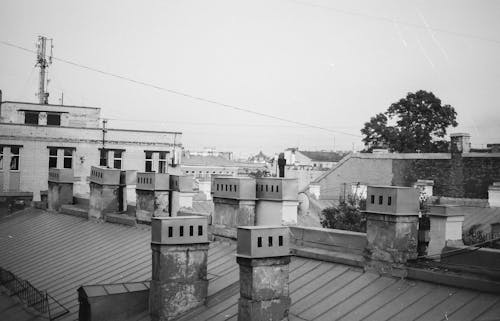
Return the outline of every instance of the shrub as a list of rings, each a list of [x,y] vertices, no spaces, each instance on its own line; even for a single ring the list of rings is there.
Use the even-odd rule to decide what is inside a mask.
[[[366,232],[366,215],[360,211],[366,208],[366,199],[358,199],[353,196],[348,196],[347,201],[345,200],[340,201],[339,205],[327,208],[322,211],[322,216],[320,222],[324,228],[328,228],[346,230],[358,232]]]

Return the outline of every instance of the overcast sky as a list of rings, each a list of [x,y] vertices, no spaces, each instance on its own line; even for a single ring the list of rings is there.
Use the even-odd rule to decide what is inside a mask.
[[[0,86],[5,100],[36,102],[38,71],[35,67],[35,54],[7,46],[2,41],[34,50],[37,35],[45,35],[54,39],[54,56],[96,69],[212,101],[329,129],[330,131],[302,126],[256,115],[123,80],[56,60],[49,68],[49,103],[58,103],[63,91],[65,104],[102,107],[102,116],[110,119],[109,127],[172,130],[183,132],[183,144],[188,149],[211,147],[244,155],[259,152],[274,153],[291,146],[306,150],[349,150],[362,148],[360,130],[365,122],[411,91],[422,89],[434,92],[443,102],[454,106],[458,114],[459,127],[452,130],[470,132],[474,146],[500,141],[500,1],[492,0],[407,1],[403,0],[322,0],[250,0],[104,1],[49,1],[1,0],[0,6]]]

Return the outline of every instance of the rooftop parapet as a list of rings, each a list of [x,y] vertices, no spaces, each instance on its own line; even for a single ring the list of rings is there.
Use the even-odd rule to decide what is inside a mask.
[[[213,196],[220,198],[226,198],[244,200],[256,200],[256,183],[255,179],[247,177],[216,177],[213,182]]]
[[[368,186],[367,191],[366,212],[383,214],[400,215],[415,215],[419,213],[419,192],[417,189],[409,187],[385,186]]]
[[[170,175],[166,173],[144,172],[138,172],[137,175],[137,182],[136,189],[143,190],[164,190],[162,191],[170,190]]]
[[[207,217],[201,216],[179,216],[175,217],[153,217],[151,225],[151,239],[153,244],[167,244],[174,245],[185,244],[208,243],[208,229],[207,231],[208,221]]]
[[[283,200],[298,201],[298,179],[282,178],[269,178],[260,178],[256,180],[256,195],[257,199],[270,200]]]
[[[74,173],[73,169],[63,168],[65,169],[51,168],[49,169],[48,180],[49,182],[62,183],[73,183],[74,179]]]
[[[244,226],[238,227],[237,234],[237,256],[247,258],[263,258],[287,256],[289,255],[289,232],[287,227],[279,226]]]
[[[102,185],[120,185],[120,180],[121,170],[95,166],[91,166],[90,181]]]
[[[194,179],[193,176],[185,175],[170,175],[170,188],[175,191],[182,192],[192,192],[193,190],[193,183]]]

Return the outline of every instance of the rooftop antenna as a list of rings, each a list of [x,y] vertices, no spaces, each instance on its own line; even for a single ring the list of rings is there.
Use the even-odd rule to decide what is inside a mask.
[[[40,66],[39,89],[38,96],[40,104],[48,104],[49,93],[45,91],[48,86],[48,71],[45,70],[52,64],[52,59],[53,39],[49,39],[44,36],[38,36],[37,49],[37,53],[36,66]],[[50,54],[47,60],[47,54],[46,56],[47,45],[48,42],[50,42]]]

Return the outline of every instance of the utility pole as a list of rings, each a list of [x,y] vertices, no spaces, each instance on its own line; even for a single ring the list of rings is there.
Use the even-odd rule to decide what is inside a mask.
[[[40,104],[48,104],[48,99],[49,93],[45,91],[49,81],[50,80],[46,79],[48,72],[46,70],[52,62],[52,50],[53,46],[52,39],[47,39],[49,38],[43,36],[39,36],[37,44],[37,55],[36,66],[40,66],[39,89],[38,96]],[[50,42],[50,55],[47,60],[46,52],[47,48],[47,42]]]

